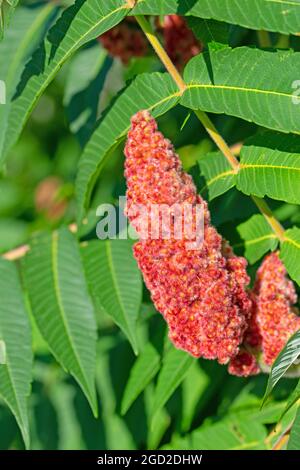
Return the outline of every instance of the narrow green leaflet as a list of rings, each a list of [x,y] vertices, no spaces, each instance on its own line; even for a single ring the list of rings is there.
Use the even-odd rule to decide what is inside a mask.
[[[237,230],[241,237],[244,241],[243,246],[245,247],[245,251],[244,256],[248,259],[251,264],[253,264],[269,251],[274,251],[278,244],[278,240],[276,236],[268,223],[262,215],[254,215],[248,220],[237,227]]]
[[[13,17],[10,28],[5,32],[5,37],[0,43],[0,78],[5,84],[6,93],[5,104],[0,102],[0,167],[4,157],[2,152],[11,104],[10,102],[14,94],[24,66],[29,56],[37,45],[44,27],[49,17],[56,7],[53,3],[49,3],[45,6],[40,6],[32,8],[18,7]]]
[[[287,450],[300,450],[300,406],[299,406],[293,426],[291,430],[290,437],[288,443]]]
[[[280,257],[284,263],[291,278],[297,282],[300,286],[300,229],[296,227],[293,228],[285,231],[283,244],[282,242],[281,246]]]
[[[160,367],[160,355],[153,345],[149,342],[137,359],[131,370],[130,374],[124,393],[121,406],[121,413],[124,415],[128,410],[140,394],[152,380],[158,372]]]
[[[287,402],[286,406],[281,415],[279,421],[281,421],[283,417],[292,407],[299,399],[300,401],[300,379],[298,383],[298,384],[290,395]]]
[[[200,191],[202,192],[206,189],[208,189],[209,195],[209,200],[211,200],[226,192],[230,189],[235,186],[236,182],[236,175],[233,169],[224,156],[221,152],[212,152],[205,155],[198,160],[201,172],[206,180],[206,186]]]
[[[32,363],[31,336],[30,326],[24,303],[23,295],[16,267],[13,263],[0,259],[0,340],[2,344],[2,360],[0,363],[0,394],[13,413],[20,428],[26,447],[29,448],[29,429],[27,403],[27,399],[31,391]]]
[[[79,248],[76,238],[65,227],[51,234],[43,233],[33,239],[30,251],[25,260],[24,267],[24,275],[26,287],[28,291],[33,314],[39,329],[53,354],[64,369],[71,373],[78,382],[87,397],[95,415],[97,414],[97,405],[95,389],[96,347],[96,326],[92,303],[89,296],[81,260]]]
[[[189,62],[184,73],[184,77],[187,87],[180,101],[185,107],[216,113],[223,113],[241,118],[271,129],[299,134],[300,122],[300,106],[295,105],[295,91],[293,87],[300,65],[300,54],[290,51],[268,52],[245,47],[232,49],[228,47],[198,55]],[[276,77],[280,76],[280,80]]]
[[[236,184],[237,189],[248,195],[254,195],[260,197],[267,196],[274,199],[288,202],[291,204],[300,204],[300,137],[295,135],[282,134],[275,132],[268,131],[261,134],[256,135],[246,141],[241,150],[239,171],[234,171],[221,152],[213,152],[204,156],[199,159],[199,163],[201,171],[205,178],[210,200],[226,192]]]
[[[264,441],[267,436],[267,430],[263,425],[250,418],[249,420],[228,419],[224,422],[202,427],[195,431],[191,435],[191,449],[216,450],[263,450],[267,448]]]
[[[83,147],[89,138],[92,132],[96,122],[99,103],[98,98],[103,88],[106,77],[113,61],[104,49],[101,50],[97,41],[93,47],[89,47],[80,51],[76,54],[69,67],[68,72],[65,90],[64,101],[71,131],[77,136],[82,147]]]
[[[103,33],[121,21],[128,11],[124,0],[78,0],[66,10],[50,30],[46,39],[37,50],[30,61],[26,66],[12,102],[4,148],[4,158],[9,150],[17,140],[36,102],[46,88],[58,73],[62,66],[72,55],[78,49],[85,44]]]
[[[300,355],[300,329],[289,340],[276,359],[272,366],[268,381],[267,388],[264,396],[263,403],[264,404],[275,386]]]
[[[155,118],[163,114],[176,105],[179,99],[178,89],[169,74],[157,73],[151,74],[141,74],[125,89],[113,103],[103,117],[85,148],[79,164],[79,169],[77,177],[76,187],[78,207],[78,219],[79,225],[87,209],[91,193],[97,178],[107,159],[111,153],[125,136],[130,126],[130,118],[138,111],[144,109],[149,109]]]
[[[132,255],[132,243],[128,240],[108,240],[103,240],[93,241],[89,243],[82,250],[85,268],[92,296],[99,300],[105,311],[112,317],[115,322],[122,330],[128,338],[136,354],[137,354],[137,342],[136,331],[137,321],[141,305],[142,295],[142,283],[140,274],[135,261]]]
[[[237,188],[247,194],[251,194],[261,197],[268,196],[274,199],[282,200],[290,203],[300,204],[300,140],[299,136],[292,135],[284,135],[277,133],[268,132],[254,137],[248,140],[242,148],[240,170],[237,177]]]
[[[155,416],[156,412],[163,407],[181,383],[184,379],[189,369],[196,360],[184,351],[176,349],[172,346],[166,354],[163,360],[163,365],[159,375],[153,401],[152,417]]]
[[[151,14],[155,15],[164,14],[172,14],[177,13],[183,15],[190,15],[208,19],[212,18],[217,20],[239,25],[253,29],[264,30],[285,33],[299,33],[300,0],[221,0],[139,0],[134,12],[142,14]]]
[[[199,362],[195,361],[190,368],[182,384],[182,414],[181,431],[185,433],[189,431],[192,425],[193,419],[197,416],[199,401],[205,396],[205,392],[207,392],[207,388],[209,385],[209,377],[206,373],[200,366]]]
[[[171,419],[168,413],[165,408],[161,408],[155,415],[152,422],[152,427],[151,424],[151,417],[154,394],[153,396],[154,384],[149,384],[145,391],[144,398],[146,412],[148,420],[150,424],[147,427],[147,449],[157,449],[166,431],[170,425]]]

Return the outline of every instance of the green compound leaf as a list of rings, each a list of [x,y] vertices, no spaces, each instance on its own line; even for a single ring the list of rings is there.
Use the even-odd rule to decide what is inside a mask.
[[[268,196],[274,199],[285,201],[293,204],[300,204],[300,137],[293,135],[284,135],[277,133],[268,132],[254,137],[248,140],[242,148],[241,153],[241,161],[240,170],[237,177],[237,188],[247,194],[251,194],[260,197]]]
[[[276,236],[268,223],[262,215],[254,215],[248,220],[237,227],[237,230],[244,242],[245,251],[244,256],[248,259],[251,264],[253,264],[261,258],[265,254],[269,251],[273,251],[277,248],[278,240]]]
[[[300,65],[300,54],[289,51],[269,52],[243,47],[232,49],[227,47],[222,49],[201,54],[192,59],[185,68],[184,77],[187,87],[180,101],[182,105],[195,110],[200,109],[204,111],[215,113],[223,113],[241,118],[271,129],[299,134],[300,112],[300,107],[295,104],[297,99],[293,87]],[[281,80],[276,78],[280,74]]]
[[[238,171],[234,171],[221,152],[214,152],[199,159],[199,163],[202,173],[206,180],[206,188],[208,189],[210,200],[226,192],[236,184],[237,189],[248,195],[254,195],[260,197],[267,196],[274,199],[285,201],[291,204],[300,204],[300,140],[299,136],[293,135],[284,135],[274,132],[267,132],[257,135],[247,140],[241,150],[240,157],[240,166]]]
[[[99,303],[106,312],[122,330],[129,340],[136,354],[138,353],[137,340],[137,321],[141,305],[142,295],[142,285],[141,276],[136,263],[132,255],[132,243],[128,240],[121,240],[117,239],[113,240],[108,239],[89,242],[82,250],[85,268],[91,292],[96,304]]]
[[[160,367],[160,355],[154,346],[149,342],[136,360],[131,370],[128,382],[127,382],[122,401],[121,410],[123,416],[128,410],[140,394],[147,386],[159,371]]]
[[[2,151],[4,143],[6,129],[8,125],[9,114],[11,107],[11,100],[14,94],[24,66],[30,55],[39,42],[44,28],[50,16],[56,8],[54,4],[50,3],[45,6],[40,6],[32,8],[26,8],[19,6],[14,15],[11,23],[11,27],[6,31],[4,39],[0,43],[0,78],[5,84],[6,97],[5,98],[5,104],[1,104],[1,96],[0,99],[0,167],[5,157]],[[12,60],[7,60],[8,57],[12,57]]]
[[[214,424],[210,426],[204,426],[194,431],[191,435],[191,449],[218,450],[263,450],[267,448],[264,441],[267,436],[267,430],[263,425],[251,419],[248,420],[240,419],[229,419],[224,422]]]
[[[208,189],[209,195],[209,200],[212,200],[217,197],[226,192],[230,189],[235,186],[236,182],[236,175],[233,169],[224,156],[221,152],[211,152],[200,158],[198,161],[201,171],[206,181],[206,186],[202,188],[201,193],[206,189]]]
[[[26,122],[38,99],[60,70],[64,63],[82,46],[110,29],[121,21],[129,11],[124,0],[77,0],[74,4],[64,11],[62,15],[50,30],[45,40],[36,51],[26,66],[11,105],[4,147],[4,157],[17,140]]]
[[[152,418],[163,407],[184,379],[189,369],[195,361],[195,359],[184,351],[176,349],[172,346],[165,355],[161,371],[158,377],[157,385],[154,394],[152,414]]]
[[[253,29],[295,34],[299,32],[299,26],[300,4],[299,0],[205,0],[138,0],[137,5],[132,13],[155,15],[172,14],[189,15],[202,18],[213,19],[243,26],[247,28]]]
[[[278,382],[292,365],[300,355],[300,329],[289,340],[285,346],[279,354],[276,359],[272,366],[268,381],[268,382],[262,405],[264,405],[267,399],[270,395],[273,389]]]
[[[13,413],[20,428],[26,448],[29,448],[29,426],[28,417],[27,400],[31,390],[32,370],[32,362],[31,333],[29,321],[26,311],[21,287],[17,270],[14,264],[0,258],[0,341],[2,345],[2,360],[0,363],[0,395]]]
[[[71,373],[80,385],[88,400],[95,415],[97,415],[97,403],[95,389],[96,348],[96,325],[92,303],[89,296],[82,265],[79,248],[76,238],[65,227],[51,234],[43,233],[33,239],[29,253],[26,257],[24,267],[25,281],[28,292],[33,314],[38,327],[44,339],[55,357],[65,370]]]

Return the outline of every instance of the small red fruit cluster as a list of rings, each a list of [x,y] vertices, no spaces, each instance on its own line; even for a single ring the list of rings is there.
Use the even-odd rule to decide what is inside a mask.
[[[134,18],[128,16],[123,22],[101,35],[98,39],[103,46],[109,53],[112,57],[118,57],[126,66],[132,57],[142,57],[146,55],[148,50],[148,45],[147,40],[143,33],[139,28]]]
[[[166,50],[171,59],[178,68],[182,69],[187,62],[194,56],[198,54],[202,51],[202,45],[196,38],[193,33],[188,27],[185,19],[177,15],[166,15],[161,23],[157,23],[157,28],[163,37]],[[134,17],[127,17],[122,23],[109,30],[98,38],[106,50],[114,57],[118,57],[126,65],[132,57],[141,57],[146,55],[148,51],[148,44],[143,32],[139,29],[136,21]]]
[[[246,271],[247,262],[245,258],[235,256],[232,249],[211,224],[210,215],[207,204],[197,193],[191,177],[183,171],[180,160],[171,143],[158,131],[156,122],[147,111],[142,111],[133,116],[125,150],[125,174],[127,181],[127,216],[140,237],[134,248],[134,254],[156,308],[164,317],[169,327],[169,336],[174,345],[194,356],[217,360],[222,364],[229,364],[229,372],[240,377],[260,373],[257,357],[262,354],[264,363],[270,366],[288,339],[300,326],[300,320],[291,305],[297,301],[293,284],[287,280],[285,269],[276,252],[266,258],[258,272],[254,290],[247,289],[250,280]],[[182,209],[182,214],[187,205],[192,207],[190,224],[196,228],[196,207],[201,206],[204,214],[203,243],[195,249],[189,249],[187,243],[191,240],[183,235],[180,239],[175,236],[175,211]],[[148,236],[148,226],[145,234],[146,215],[151,211],[154,204],[166,208],[171,221],[170,237],[165,238],[161,235],[154,237]],[[154,224],[162,225],[161,212]],[[148,208],[141,212],[137,207]]]
[[[182,70],[189,60],[203,51],[203,45],[195,36],[193,32],[189,29],[185,19],[183,17],[176,15],[166,15],[164,18],[160,28],[163,34],[165,48],[169,56],[178,69]]]
[[[257,272],[256,279],[252,295],[253,297],[253,304],[252,317],[248,330],[245,335],[243,346],[253,353],[248,352],[248,364],[251,360],[252,367],[259,369],[257,361],[258,354],[260,354],[262,362],[267,366],[271,366],[291,335],[300,329],[300,319],[298,309],[292,306],[297,302],[297,297],[294,284],[287,277],[287,273],[285,268],[279,257],[278,252],[267,255]],[[230,365],[230,371],[236,375],[249,375],[247,372],[250,366],[245,363],[238,363],[234,360]]]

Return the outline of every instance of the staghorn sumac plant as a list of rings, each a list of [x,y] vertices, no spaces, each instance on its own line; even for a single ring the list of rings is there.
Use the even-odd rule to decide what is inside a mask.
[[[300,279],[300,96],[300,1],[196,0],[88,0],[41,2],[0,2],[1,13],[10,21],[1,22],[0,63],[0,375],[0,448],[11,449],[201,449],[299,450],[300,317],[297,304]]]

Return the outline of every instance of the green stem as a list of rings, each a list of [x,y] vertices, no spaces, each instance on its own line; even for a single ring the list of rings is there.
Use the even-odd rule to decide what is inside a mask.
[[[141,28],[158,56],[178,87],[181,94],[183,94],[187,87],[182,77],[158,39],[150,24],[143,15],[137,15],[136,19]],[[195,113],[207,132],[228,161],[235,172],[238,173],[240,167],[239,162],[235,156],[206,113],[198,109]],[[284,229],[274,216],[271,210],[265,201],[254,196],[251,196],[253,200],[267,221],[278,238],[281,242],[284,238]]]
[[[182,93],[186,90],[186,85],[183,79],[175,66],[162,46],[153,29],[150,24],[143,15],[137,15],[135,18],[152,46],[156,53],[167,70],[172,77],[179,89]]]

